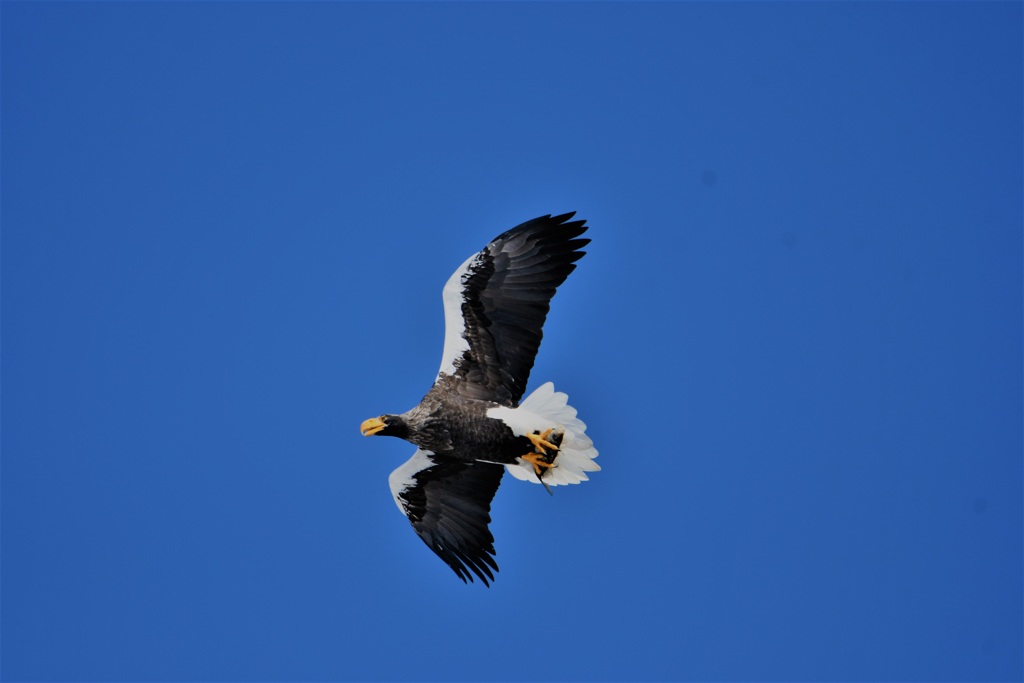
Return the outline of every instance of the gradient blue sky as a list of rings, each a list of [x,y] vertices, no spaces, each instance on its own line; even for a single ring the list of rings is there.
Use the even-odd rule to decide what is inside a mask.
[[[34,3],[2,2],[2,679],[7,680],[455,680],[1021,680],[1022,644],[1022,3],[780,3]],[[492,509],[500,573],[493,588],[462,584],[416,537],[391,500],[386,476],[412,453],[407,443],[359,436],[362,419],[412,407],[431,384],[444,335],[439,290],[453,269],[496,234],[535,215],[576,210],[591,223],[592,248],[555,299],[531,387],[552,379],[587,420],[604,468],[589,483],[547,494],[507,477]]]

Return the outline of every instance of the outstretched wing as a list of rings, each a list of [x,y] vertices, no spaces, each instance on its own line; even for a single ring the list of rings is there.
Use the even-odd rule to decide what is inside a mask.
[[[574,213],[553,216],[547,215],[526,222],[498,236],[480,252],[471,257],[451,276],[443,291],[446,330],[442,361],[436,382],[465,397],[493,401],[509,406],[517,405],[525,390],[542,337],[542,328],[556,289],[575,268],[574,263],[586,253],[579,250],[591,240],[577,238],[587,229],[583,220],[570,221]]]
[[[473,581],[473,573],[488,586],[498,568],[494,558],[493,537],[488,528],[490,521],[490,504],[498,488],[505,469],[503,465],[480,462],[464,462],[437,458],[429,451],[418,449],[413,457],[390,475],[389,484],[397,506],[409,519],[420,538],[465,581]]]

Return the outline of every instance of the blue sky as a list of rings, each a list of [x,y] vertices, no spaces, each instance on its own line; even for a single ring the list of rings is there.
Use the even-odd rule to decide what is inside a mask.
[[[1022,678],[1022,7],[1020,3],[2,3],[2,29],[2,677],[6,680],[454,680],[1018,680]],[[587,421],[604,469],[583,485],[546,493],[507,477],[492,508],[500,574],[492,588],[463,584],[416,537],[391,500],[386,477],[413,452],[406,442],[360,437],[362,419],[414,406],[435,377],[443,334],[440,289],[454,268],[498,233],[538,214],[576,211],[591,224],[589,252],[556,297],[530,387],[552,379]]]

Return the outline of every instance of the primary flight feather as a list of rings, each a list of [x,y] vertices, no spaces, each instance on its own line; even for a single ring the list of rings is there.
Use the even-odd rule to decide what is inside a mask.
[[[385,415],[362,422],[362,435],[397,436],[419,447],[412,457],[388,477],[394,499],[421,539],[465,581],[478,577],[486,586],[498,569],[490,530],[490,505],[506,469],[518,479],[550,486],[587,481],[587,472],[601,469],[594,461],[598,454],[565,394],[555,391],[550,381],[521,401],[543,335],[542,330],[555,291],[575,268],[589,239],[579,237],[587,230],[584,220],[572,221],[573,213],[535,218],[499,235],[456,270],[444,287],[445,335],[441,365],[434,384],[420,403],[406,413]]]

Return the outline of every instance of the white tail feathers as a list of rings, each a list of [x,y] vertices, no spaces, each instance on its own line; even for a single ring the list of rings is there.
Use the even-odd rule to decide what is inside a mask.
[[[577,416],[577,410],[569,405],[567,394],[555,391],[553,383],[547,382],[535,390],[516,408],[493,408],[487,412],[489,417],[501,419],[518,435],[544,431],[554,428],[556,433],[562,433],[562,439],[553,467],[542,474],[543,482],[550,486],[574,484],[589,480],[585,472],[599,471],[601,467],[593,460],[599,455],[590,438],[585,435],[586,426]],[[532,465],[520,459],[517,464],[506,465],[507,470],[516,478],[534,483],[541,483]]]

